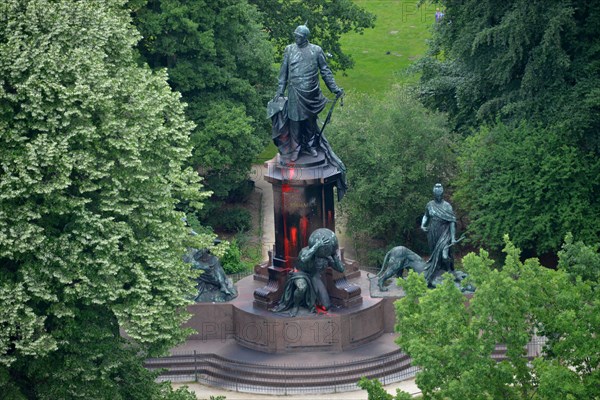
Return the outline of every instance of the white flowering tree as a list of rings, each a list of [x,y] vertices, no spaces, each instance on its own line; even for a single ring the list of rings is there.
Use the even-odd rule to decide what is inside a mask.
[[[186,333],[180,327],[187,317],[183,311],[193,287],[189,266],[181,261],[186,246],[206,247],[212,238],[205,236],[191,237],[175,207],[180,200],[198,207],[206,196],[194,172],[181,168],[191,153],[187,138],[194,125],[186,120],[179,94],[171,91],[165,71],[156,73],[138,64],[133,47],[139,38],[121,1],[29,0],[3,0],[0,4],[0,385],[16,398],[161,398],[173,392],[152,383],[151,375],[141,368],[141,357],[157,353],[180,341]],[[125,330],[130,340],[122,340],[118,330]]]

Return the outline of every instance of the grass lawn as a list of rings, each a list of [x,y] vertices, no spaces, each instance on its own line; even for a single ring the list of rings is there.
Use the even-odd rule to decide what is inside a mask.
[[[366,93],[379,93],[384,92],[394,84],[417,82],[418,76],[405,72],[411,63],[425,54],[427,47],[427,43],[434,20],[435,6],[426,3],[417,9],[416,1],[396,0],[355,0],[354,2],[377,16],[374,29],[366,30],[362,35],[354,33],[347,34],[341,39],[342,48],[346,53],[351,54],[355,62],[354,68],[345,72],[346,77],[341,73],[336,73],[336,82],[347,91],[356,91]]]

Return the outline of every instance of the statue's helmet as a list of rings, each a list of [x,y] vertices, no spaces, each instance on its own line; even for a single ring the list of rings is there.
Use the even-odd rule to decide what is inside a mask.
[[[301,36],[305,38],[306,39],[308,39],[310,35],[310,31],[308,27],[305,25],[300,25],[295,29],[294,34],[295,35]]]

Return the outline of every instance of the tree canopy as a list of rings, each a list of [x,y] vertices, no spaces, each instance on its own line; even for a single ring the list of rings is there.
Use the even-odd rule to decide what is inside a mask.
[[[435,26],[429,56],[422,60],[421,98],[428,106],[448,112],[452,128],[470,137],[462,151],[459,197],[469,204],[467,209],[473,222],[471,230],[481,245],[501,246],[503,233],[509,233],[517,245],[541,253],[559,250],[559,239],[570,230],[579,239],[594,243],[600,236],[596,222],[600,213],[600,203],[595,195],[600,189],[600,137],[597,133],[600,126],[600,73],[599,30],[600,10],[594,4],[581,0],[526,1],[516,0],[499,2],[470,0],[466,1],[443,0],[436,2],[445,8],[445,17]]]
[[[186,336],[180,325],[187,319],[182,309],[193,289],[189,266],[181,260],[186,245],[206,246],[213,238],[205,236],[191,237],[174,205],[183,200],[198,208],[209,193],[201,191],[196,172],[182,167],[190,155],[189,136],[194,124],[186,120],[179,94],[170,89],[165,71],[154,72],[137,64],[133,48],[139,38],[121,1],[85,2],[70,0],[11,0],[0,2],[0,383],[16,397],[39,398],[164,398],[170,390],[152,383],[152,376],[141,367],[141,357],[162,352]],[[120,327],[128,336],[127,342],[119,336]]]
[[[272,47],[261,27],[261,16],[255,7],[249,5],[246,0],[217,0],[188,2],[179,0],[132,0],[127,4],[132,10],[134,22],[142,35],[138,48],[144,61],[154,69],[167,68],[172,88],[180,92],[188,106],[186,114],[197,125],[192,134],[193,153],[191,163],[206,179],[207,188],[213,191],[216,197],[223,199],[243,181],[247,178],[253,158],[263,149],[269,138],[269,129],[265,109],[268,97],[273,95],[276,84]]]
[[[576,232],[576,237],[594,240],[599,234],[598,218],[600,214],[600,203],[597,198],[600,168],[599,159],[592,153],[583,152],[565,131],[562,125],[545,128],[524,122],[518,125],[507,125],[501,122],[489,127],[485,125],[462,143],[459,159],[460,173],[456,183],[455,203],[469,211],[469,238],[490,248],[501,248],[503,243],[502,237],[507,232],[514,236],[514,242],[526,249],[535,250],[540,254],[557,251],[561,243],[560,236],[565,232]]]
[[[552,122],[566,119],[571,121],[571,130],[583,129],[596,130],[600,120],[597,114],[598,100],[596,93],[599,82],[598,71],[599,63],[597,47],[598,37],[597,33],[600,11],[592,3],[581,0],[568,0],[536,1],[514,0],[501,2],[469,0],[465,1],[443,0],[435,2],[444,7],[445,17],[435,27],[428,57],[421,61],[423,71],[422,82],[422,98],[429,104],[448,111],[455,127],[463,131],[486,122],[494,122],[499,115],[503,120],[519,120],[523,119]],[[591,141],[599,142],[590,136]]]
[[[347,216],[347,226],[352,235],[361,240],[371,238],[383,241],[384,245],[395,244],[410,245],[413,240],[413,231],[418,225],[416,221],[424,213],[426,203],[431,199],[433,185],[438,182],[446,184],[452,179],[455,167],[455,157],[452,150],[453,139],[447,128],[444,115],[426,110],[408,89],[396,88],[380,97],[351,94],[347,105],[337,110],[327,134],[336,152],[346,164],[350,187],[341,208]]]
[[[445,280],[441,287],[429,291],[423,278],[412,271],[403,285],[407,295],[396,303],[398,345],[412,357],[413,363],[423,369],[417,374],[416,381],[425,397],[439,399],[495,399],[500,398],[519,399],[598,398],[600,394],[600,349],[596,335],[600,327],[598,316],[600,309],[600,283],[597,279],[600,268],[600,257],[597,246],[587,246],[568,235],[560,254],[560,265],[558,271],[542,267],[537,259],[520,260],[520,251],[507,239],[505,248],[506,260],[500,269],[491,267],[494,263],[483,249],[478,255],[470,253],[463,260],[464,267],[477,290],[468,303],[451,278]],[[539,355],[529,365],[524,348],[534,335],[546,337],[546,344],[538,349]],[[491,358],[497,343],[506,347],[506,360],[498,362]]]

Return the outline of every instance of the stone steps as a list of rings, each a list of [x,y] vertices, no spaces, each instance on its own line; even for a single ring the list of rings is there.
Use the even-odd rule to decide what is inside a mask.
[[[356,383],[361,377],[377,378],[388,383],[395,382],[412,377],[416,371],[410,364],[410,358],[399,350],[381,356],[343,363],[324,363],[316,365],[281,365],[253,364],[235,361],[212,354],[202,354],[179,356],[173,356],[147,360],[145,366],[150,370],[165,369],[160,375],[160,379],[177,381],[186,380],[204,382],[211,385],[228,388],[235,384],[236,387],[242,386],[247,389],[256,388],[271,388],[276,390],[283,388],[319,388],[325,391],[339,390],[341,386],[348,387],[348,390],[356,390]]]
[[[414,377],[419,368],[412,367],[410,357],[398,349],[374,356],[345,362],[336,362],[327,359],[327,353],[323,353],[324,361],[319,363],[303,363],[300,356],[290,363],[257,363],[238,361],[215,354],[197,353],[175,354],[167,357],[148,359],[144,366],[151,370],[161,370],[158,380],[165,380],[183,382],[199,382],[210,386],[250,393],[266,393],[274,395],[324,393],[354,391],[359,389],[356,384],[362,377],[377,378],[385,385]],[[544,341],[536,338],[524,350],[524,357],[531,359],[539,355]],[[506,345],[497,345],[491,356],[493,360],[500,361],[506,359]]]

